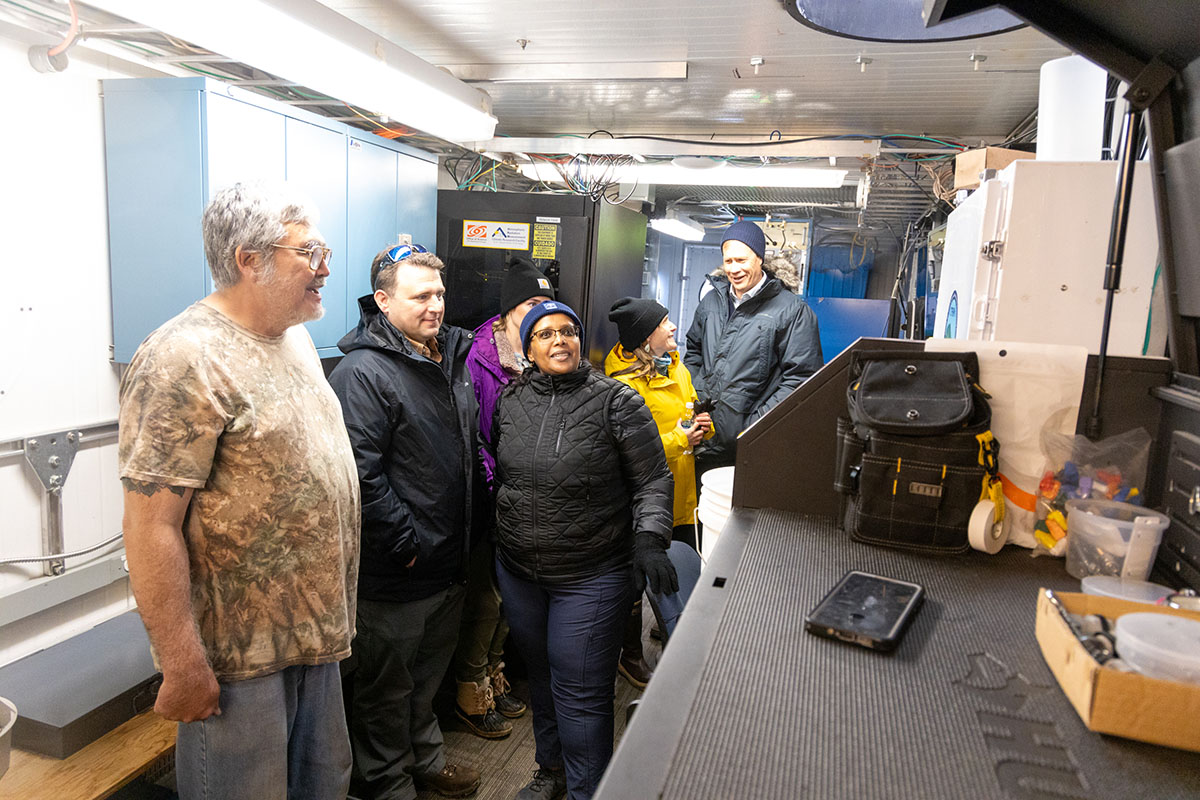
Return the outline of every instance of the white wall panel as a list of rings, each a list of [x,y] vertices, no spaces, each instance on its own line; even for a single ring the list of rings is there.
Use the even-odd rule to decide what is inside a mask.
[[[71,50],[69,68],[61,74],[37,74],[28,64],[24,34],[7,28],[0,29],[0,101],[9,112],[0,122],[0,170],[5,188],[0,194],[0,227],[5,249],[0,275],[5,289],[0,294],[0,441],[111,421],[117,416],[117,371],[108,361],[111,336],[105,176],[99,79],[113,77],[143,77],[155,74],[78,48]],[[88,547],[120,531],[121,503],[114,442],[85,447],[78,454],[63,493],[65,548]],[[126,580],[0,628],[0,665],[52,644],[133,607]],[[22,459],[0,461],[0,559],[40,554],[41,486]],[[11,591],[41,576],[40,565],[0,566],[0,591]],[[74,566],[97,556],[86,556],[68,562]]]

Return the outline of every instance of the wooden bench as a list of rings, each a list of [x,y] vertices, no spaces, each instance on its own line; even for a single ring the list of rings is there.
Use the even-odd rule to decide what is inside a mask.
[[[0,800],[99,800],[110,796],[145,772],[163,757],[173,754],[178,723],[165,720],[151,710],[138,715],[65,759],[59,759],[16,749],[12,750],[10,770],[0,779]]]

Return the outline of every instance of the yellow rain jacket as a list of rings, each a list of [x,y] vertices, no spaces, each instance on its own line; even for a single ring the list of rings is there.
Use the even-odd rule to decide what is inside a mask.
[[[684,414],[686,402],[697,403],[697,396],[687,367],[683,365],[677,352],[671,352],[671,362],[665,377],[656,372],[644,377],[634,377],[633,373],[619,375],[613,374],[637,363],[636,359],[623,357],[621,346],[617,343],[605,358],[605,374],[630,386],[642,396],[657,425],[668,465],[674,478],[674,526],[694,524],[694,512],[697,504],[694,457],[688,450],[687,437],[675,427]],[[711,438],[715,431],[710,428],[704,439]]]

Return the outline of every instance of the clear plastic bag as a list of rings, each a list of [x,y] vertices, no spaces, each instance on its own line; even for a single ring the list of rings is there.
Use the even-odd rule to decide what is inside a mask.
[[[1046,457],[1046,464],[1037,492],[1037,520],[1034,533],[1038,545],[1033,554],[1063,555],[1066,551],[1067,535],[1066,502],[1072,499],[1106,499],[1142,506],[1148,458],[1152,439],[1144,429],[1138,428],[1095,442],[1082,435],[1066,435],[1059,432],[1062,421],[1052,417],[1043,428],[1040,439],[1042,450]]]

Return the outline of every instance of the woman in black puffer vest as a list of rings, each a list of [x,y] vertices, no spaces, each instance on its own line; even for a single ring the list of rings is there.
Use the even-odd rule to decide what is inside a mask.
[[[632,602],[648,582],[652,591],[670,593],[676,589],[676,576],[665,551],[671,540],[673,485],[654,420],[638,393],[581,363],[582,326],[573,309],[550,300],[529,311],[521,327],[521,340],[532,366],[502,393],[495,416],[497,480],[497,577],[513,636],[528,666],[538,767],[530,784],[517,795],[518,800],[556,799],[569,789],[571,799],[590,798],[612,754],[614,684],[624,625]]]

